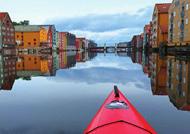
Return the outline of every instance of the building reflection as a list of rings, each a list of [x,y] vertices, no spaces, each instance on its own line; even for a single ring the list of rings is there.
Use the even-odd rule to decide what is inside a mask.
[[[63,51],[59,53],[54,52],[50,55],[51,54],[25,54],[21,53],[21,54],[10,55],[0,54],[0,90],[11,90],[13,87],[14,83],[16,79],[28,80],[28,81],[32,79],[32,77],[36,77],[40,76],[43,77],[56,76],[57,69],[58,70],[63,69],[67,69],[75,66],[77,62],[85,62],[92,59],[98,55],[94,53],[82,52],[77,52],[71,51],[69,52]]]
[[[170,100],[177,108],[181,110],[190,111],[190,80],[189,76],[190,72],[189,73],[190,66],[190,62],[189,58],[181,58],[183,59],[176,57],[172,56],[168,56],[167,63],[168,68],[167,73],[168,78],[167,79],[167,89]]]
[[[0,89],[3,90],[11,90],[15,81],[16,77],[16,56],[4,55],[0,55]]]
[[[30,80],[32,76],[49,76],[50,74],[50,69],[52,69],[49,64],[53,63],[49,61],[49,59],[53,59],[47,56],[43,56],[33,55],[27,54],[29,55],[23,54],[25,55],[19,55],[16,63],[17,76],[18,78],[22,78],[26,80]]]
[[[151,56],[151,63],[150,61],[151,65],[150,70],[152,72],[151,77],[151,84],[153,95],[167,95],[167,89],[166,85],[167,81],[167,67],[166,60],[165,58],[161,59],[157,53],[153,53]]]
[[[145,74],[148,74],[148,77],[150,77],[151,85],[151,87],[153,95],[164,96],[168,96],[171,102],[177,109],[185,111],[190,111],[190,57],[174,56],[168,56],[162,57],[157,53],[152,53],[146,54],[139,51],[136,51],[131,53],[131,58],[134,63],[137,63],[142,65],[142,69]]]

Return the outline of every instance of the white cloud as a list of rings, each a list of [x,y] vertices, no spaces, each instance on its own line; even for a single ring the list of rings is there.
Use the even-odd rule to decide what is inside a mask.
[[[47,23],[54,23],[59,31],[69,31],[77,35],[78,36],[83,36],[90,39],[94,40],[98,43],[103,44],[101,43],[106,43],[111,44],[126,41],[130,41],[131,37],[135,34],[137,34],[143,31],[143,29],[144,25],[150,21],[152,12],[152,7],[147,7],[137,11],[137,12],[133,14],[125,13],[127,12],[112,14],[91,14],[83,16],[70,18],[62,18],[47,21],[49,22]]]
[[[102,44],[105,43],[114,45],[112,44],[119,42],[126,41],[130,40],[131,36],[140,32],[141,32],[141,29],[137,28],[133,28],[127,29],[129,28],[123,28],[125,29],[120,29],[112,31],[102,32],[93,32],[89,31],[75,30],[73,30],[69,31],[75,34],[80,37],[85,37],[89,39],[95,40],[98,43]]]

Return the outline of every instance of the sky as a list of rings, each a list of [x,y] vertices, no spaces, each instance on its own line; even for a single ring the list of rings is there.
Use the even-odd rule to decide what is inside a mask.
[[[91,39],[95,41],[99,44],[112,44],[125,41],[130,41],[133,35],[137,34],[142,32],[144,25],[150,21],[155,3],[161,3],[172,2],[172,0],[32,0],[34,1],[18,0],[15,1],[11,0],[0,0],[0,12],[9,12],[10,15],[13,21],[30,20],[30,24],[55,24],[57,31],[68,31],[73,33],[80,37],[85,37]]]

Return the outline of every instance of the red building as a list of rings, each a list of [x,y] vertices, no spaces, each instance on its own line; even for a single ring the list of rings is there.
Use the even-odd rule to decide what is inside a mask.
[[[138,35],[137,38],[137,45],[136,46],[138,50],[142,50],[143,46],[143,42],[144,34],[140,34],[142,35]]]
[[[150,25],[150,34],[149,45],[152,49],[153,39],[153,35],[152,37],[153,33],[153,29],[152,20],[149,25]]]
[[[144,33],[143,44],[143,48],[146,49],[152,47],[150,45],[151,31],[151,25],[149,24],[147,25],[145,25],[144,29]]]
[[[137,35],[136,35],[134,36],[133,37],[131,42],[131,46],[134,51],[137,47]]]
[[[82,42],[86,39],[84,38],[76,38],[75,42],[76,48],[76,50],[80,51],[83,47],[84,46],[84,42]]]
[[[65,39],[64,41],[65,33],[63,32],[58,32],[58,41],[59,39],[58,44],[59,51],[61,51],[65,50],[65,46],[66,47],[64,44]]]
[[[4,12],[0,12],[0,49],[5,48],[15,48],[16,45],[15,40],[15,30],[10,17],[8,13]]]
[[[83,57],[82,53],[83,54],[84,53],[78,52],[77,52],[75,57],[77,62],[81,62]]]
[[[142,64],[142,51],[137,51],[136,54],[136,60],[138,64]]]
[[[62,69],[66,68],[67,62],[67,53],[65,52],[60,52],[59,55],[59,68]]]

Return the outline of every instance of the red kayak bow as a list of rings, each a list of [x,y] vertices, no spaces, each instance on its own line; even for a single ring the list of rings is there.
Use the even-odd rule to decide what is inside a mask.
[[[148,123],[140,114],[134,107],[125,97],[118,89],[115,85],[114,89],[99,110],[88,127],[85,131],[84,134],[156,134],[155,130],[151,127]]]

